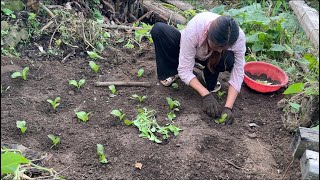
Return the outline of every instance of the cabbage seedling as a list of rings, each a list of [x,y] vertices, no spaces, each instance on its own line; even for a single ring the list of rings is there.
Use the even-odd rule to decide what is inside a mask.
[[[60,101],[60,97],[56,97],[54,100],[48,99],[47,98],[47,102],[49,102],[53,108],[55,111],[56,109],[60,104],[59,101]]]
[[[217,93],[219,98],[222,98],[226,92],[224,91],[218,91]]]
[[[109,89],[113,95],[115,95],[117,91],[115,85],[111,85],[107,87],[109,88]]]
[[[179,101],[175,100],[171,99],[173,98],[167,97],[166,99],[169,106],[169,108],[170,110],[179,111],[180,103]]]
[[[167,119],[171,121],[172,122],[176,117],[176,113],[175,115],[174,111],[169,111],[171,112],[167,113]]]
[[[94,61],[89,61],[89,65],[94,72],[97,73],[99,71],[100,67],[101,66],[97,65]]]
[[[144,72],[144,69],[140,68],[142,69],[139,69],[137,73],[137,77],[139,77],[139,78],[143,76]]]
[[[75,113],[78,119],[84,122],[88,121],[88,120],[89,116],[88,118],[89,114],[91,114],[91,112],[86,113],[85,111],[80,111]]]
[[[20,129],[20,130],[23,135],[26,131],[27,130],[26,123],[25,121],[16,121],[16,127]]]
[[[88,54],[90,58],[95,59],[104,59],[104,58],[100,56],[95,52],[91,51],[87,51],[87,55]]]
[[[72,85],[78,88],[79,89],[85,84],[86,80],[85,79],[81,79],[81,81],[80,79],[78,83],[76,80],[69,80],[69,85]]]
[[[114,116],[119,118],[120,121],[124,118],[125,114],[120,111],[122,110],[113,109],[115,110],[112,110],[111,115],[115,115]]]
[[[108,163],[108,161],[105,156],[104,152],[104,148],[103,145],[99,144],[97,144],[97,153],[99,157],[99,162],[104,164]]]
[[[225,122],[227,117],[227,114],[225,113],[217,120],[214,121],[218,124],[221,124]]]
[[[49,138],[52,140],[53,146],[52,144],[51,149],[52,147],[57,145],[60,141],[60,137],[58,136],[54,136],[53,134],[49,134],[48,137]]]
[[[11,78],[13,78],[14,79],[18,77],[22,77],[23,80],[26,80],[27,79],[27,75],[29,71],[29,67],[25,67],[22,71],[23,72],[18,72],[18,71],[13,73],[11,76]]]
[[[142,96],[135,94],[134,94],[129,98],[133,99],[137,99],[141,104],[147,97],[148,96]]]
[[[177,83],[173,83],[172,86],[175,90],[178,90],[179,87]]]

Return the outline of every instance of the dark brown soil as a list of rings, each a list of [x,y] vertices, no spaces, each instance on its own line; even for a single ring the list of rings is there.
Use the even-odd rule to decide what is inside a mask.
[[[262,82],[271,83],[271,85],[276,85],[281,84],[280,82],[272,79],[268,77],[267,76],[266,74],[256,75],[257,74],[252,74],[249,72],[245,72],[246,75],[250,78],[255,81]]]
[[[65,178],[75,180],[88,179],[202,179],[278,179],[285,175],[285,179],[300,179],[299,161],[295,161],[288,167],[292,159],[290,147],[291,135],[284,130],[280,116],[282,112],[276,108],[277,101],[283,98],[282,93],[260,94],[252,91],[244,85],[234,107],[235,122],[229,126],[218,125],[201,111],[201,99],[197,93],[178,80],[179,91],[159,85],[156,77],[153,47],[147,47],[141,51],[123,51],[123,57],[124,63],[117,65],[111,63],[114,59],[110,56],[104,61],[97,61],[101,66],[100,75],[104,75],[111,80],[134,80],[149,81],[154,84],[151,88],[131,87],[117,87],[118,93],[116,97],[111,98],[107,87],[95,87],[94,82],[98,79],[98,75],[92,73],[88,65],[89,59],[77,55],[63,64],[57,61],[30,59],[26,57],[18,59],[1,58],[1,83],[5,89],[10,86],[1,96],[1,142],[19,144],[38,151],[50,153],[54,156],[46,162],[45,166],[52,168],[61,173]],[[134,119],[140,106],[156,110],[159,123],[163,125],[168,122],[165,119],[168,108],[165,98],[169,96],[180,101],[182,107],[174,124],[183,129],[181,133],[162,144],[157,144],[138,136],[139,132],[135,127],[129,127],[119,122],[109,113],[114,109],[122,109],[128,119]],[[26,81],[10,78],[11,73],[26,66],[30,67],[30,73]],[[97,143],[104,145],[106,155],[110,163],[105,165],[99,163],[96,148]],[[82,89],[76,90],[67,84],[69,79],[78,79],[83,78],[88,81]],[[86,123],[77,120],[74,111],[81,110],[93,113]],[[21,135],[16,126],[16,120],[26,120],[28,129],[25,135]],[[51,149],[51,142],[47,137],[48,133],[61,136],[61,144]],[[46,100],[61,96],[61,105],[54,112]],[[149,97],[142,105],[128,98],[135,93]],[[227,91],[227,81],[230,74],[226,73],[219,77],[222,83],[222,91]],[[136,72],[141,67],[145,69],[145,73],[141,80],[137,78]],[[133,166],[136,162],[142,163],[141,171]],[[218,100],[223,108],[226,96]],[[255,123],[260,127],[250,128],[248,123]]]

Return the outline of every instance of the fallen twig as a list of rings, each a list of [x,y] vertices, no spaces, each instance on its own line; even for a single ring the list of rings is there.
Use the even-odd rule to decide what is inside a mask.
[[[151,87],[151,83],[149,82],[140,82],[124,81],[114,81],[112,82],[95,82],[95,86],[107,86],[111,85],[120,86],[136,86],[147,87]]]
[[[242,169],[242,168],[236,165],[230,161],[226,159],[224,159],[227,163],[233,166],[237,169]]]
[[[67,54],[67,56],[63,58],[63,61],[62,59],[61,63],[65,63],[67,59],[71,56],[75,54],[74,48],[73,51],[71,53]]]
[[[48,13],[50,17],[54,18],[56,16],[51,12],[52,11],[45,6],[45,5],[40,2],[39,3],[44,10]]]
[[[153,12],[154,11],[150,11],[146,13],[134,22],[134,23],[139,22],[146,17],[151,15]]]
[[[140,27],[136,27],[121,25],[116,25],[102,24],[102,28],[113,29],[118,29],[133,30],[131,29],[135,30],[139,30],[144,28]]]
[[[40,32],[42,32],[46,29],[52,24],[55,22],[52,20],[50,20],[47,24],[40,29]]]

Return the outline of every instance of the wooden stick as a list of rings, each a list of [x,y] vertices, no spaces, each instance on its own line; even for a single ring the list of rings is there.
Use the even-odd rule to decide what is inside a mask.
[[[95,86],[101,87],[102,86],[107,86],[111,85],[120,86],[134,86],[139,87],[137,86],[144,87],[151,87],[151,83],[149,82],[140,82],[124,81],[115,81],[113,82],[95,82]]]
[[[128,30],[132,29],[135,30],[144,29],[141,27],[136,27],[121,25],[116,25],[102,24],[103,29],[104,28],[111,29],[130,29]]]
[[[224,159],[227,163],[233,166],[237,169],[242,169],[242,168],[236,165],[230,161],[226,159]]]

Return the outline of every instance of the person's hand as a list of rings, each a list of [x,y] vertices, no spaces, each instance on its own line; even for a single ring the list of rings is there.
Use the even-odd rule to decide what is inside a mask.
[[[202,97],[203,105],[203,111],[208,115],[211,117],[217,117],[219,115],[218,110],[218,103],[212,93],[210,93]]]
[[[222,110],[221,116],[224,114],[228,115],[227,116],[225,120],[224,124],[229,125],[231,125],[233,123],[234,119],[232,111],[232,109],[227,107],[224,107],[223,112]]]

